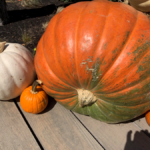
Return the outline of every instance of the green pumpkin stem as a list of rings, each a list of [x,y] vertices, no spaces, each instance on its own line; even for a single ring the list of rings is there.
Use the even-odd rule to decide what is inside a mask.
[[[0,42],[0,53],[2,53],[4,49],[6,42],[4,41],[5,42]]]
[[[37,89],[37,86],[42,84],[42,81],[41,80],[38,80],[34,81],[34,82],[32,86],[32,92],[35,93],[37,92],[36,87]]]

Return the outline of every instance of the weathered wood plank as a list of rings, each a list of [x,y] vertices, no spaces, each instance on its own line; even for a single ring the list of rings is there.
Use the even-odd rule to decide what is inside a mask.
[[[107,124],[94,119],[88,116],[84,116],[76,113],[74,113],[80,120],[90,131],[102,145],[106,150],[146,150],[150,150],[150,139],[135,123],[129,122],[131,123],[113,124]]]
[[[148,133],[150,137],[150,127],[147,123],[145,119],[145,117],[143,117],[140,119],[135,121],[134,124],[136,125],[142,130],[146,132],[147,132],[147,135]]]
[[[0,101],[0,150],[40,150],[40,148],[37,143],[29,129],[22,117],[15,104],[13,101],[9,102],[10,101]]]
[[[50,100],[49,102],[49,106],[47,108],[45,113],[39,114],[38,115],[32,114],[27,113],[22,110],[31,127],[33,128],[34,132],[45,150],[90,150],[101,150],[103,149],[99,144],[93,137],[85,128],[76,118],[70,111],[65,109],[64,107],[57,103],[56,102],[56,105],[54,100]],[[20,104],[18,101],[18,105],[20,106]],[[50,108],[53,107],[52,109]]]

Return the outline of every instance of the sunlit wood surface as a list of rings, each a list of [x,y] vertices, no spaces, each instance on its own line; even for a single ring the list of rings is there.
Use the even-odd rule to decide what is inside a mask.
[[[49,98],[49,105],[43,113],[39,114],[30,114],[23,111],[20,106],[19,97],[14,100],[10,101],[0,101],[0,150],[104,150],[150,150],[150,128],[147,124],[144,117],[127,123],[115,124],[108,124],[98,121],[87,116],[84,116],[65,109],[64,107],[57,103],[51,98]]]

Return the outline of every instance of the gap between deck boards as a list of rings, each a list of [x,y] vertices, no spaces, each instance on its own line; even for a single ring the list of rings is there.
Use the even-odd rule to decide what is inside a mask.
[[[100,140],[99,142],[96,138],[90,131],[84,124],[85,123],[81,123],[83,122],[71,111],[70,111],[74,116],[82,125],[87,131],[88,133],[89,131],[89,133],[97,142],[101,147],[105,150],[105,149],[101,143],[100,144]]]
[[[102,149],[107,150],[112,150],[118,148],[120,149],[118,150],[126,150],[124,148],[126,137],[127,132],[128,134],[128,129],[130,129],[134,131],[132,132],[138,131],[142,131],[144,133],[140,136],[143,137],[147,140],[148,137],[150,139],[148,135],[144,132],[141,130],[145,128],[146,129],[148,129],[148,127],[144,121],[139,124],[139,121],[131,122],[127,124],[113,125],[111,125],[105,124],[99,121],[95,120],[88,116],[84,116],[79,114],[77,114],[71,111],[67,110],[66,109],[62,107],[62,112],[66,110],[66,115],[67,114],[72,113],[70,115],[74,116],[75,119],[78,124],[84,128],[94,140]],[[14,100],[14,102],[21,115],[28,127],[30,131],[34,137],[39,146],[42,150],[44,149],[44,145],[43,145],[38,137],[37,133],[34,132],[32,128],[33,128],[34,124],[32,124],[30,125],[32,119],[33,119],[37,116],[32,116],[30,120],[30,113],[29,115],[23,112],[23,110],[21,110],[20,104],[18,101]],[[120,134],[122,134],[122,139],[115,139],[119,142],[115,145],[112,144],[116,142],[114,137],[116,133],[114,132],[117,131],[117,129]],[[147,144],[147,146],[145,150],[150,149],[150,148]],[[99,150],[99,148],[97,146],[93,149]],[[109,133],[105,130],[110,130],[110,133]],[[109,140],[111,140],[110,144],[109,145]],[[115,131],[111,131],[111,129],[114,130],[116,130]],[[121,142],[121,140],[124,140],[124,142]],[[121,145],[123,147],[118,147]],[[67,113],[67,111],[69,111],[69,113]],[[97,132],[96,129],[93,128],[97,128]],[[118,137],[120,136],[118,135],[117,135]],[[57,109],[59,110],[58,107]],[[52,114],[53,116],[53,111]],[[47,111],[46,113],[48,113]],[[144,122],[144,126],[143,124]],[[121,129],[120,127],[121,125]],[[111,143],[111,147],[110,145]],[[62,148],[61,150],[63,150]],[[55,111],[55,108],[54,109]],[[55,113],[54,114],[55,116]],[[78,131],[78,128],[77,129]]]
[[[38,137],[34,131],[33,132],[32,125],[31,126],[28,120],[24,114],[25,113],[21,110],[20,105],[16,100],[15,98],[14,101],[14,102],[17,108],[25,122],[29,129],[35,139],[37,143],[41,149],[42,150],[44,150],[44,148],[42,144],[38,138]],[[104,149],[105,150],[105,149],[101,144],[96,138],[88,129],[74,114],[72,111],[66,110],[70,112],[68,113],[70,113],[74,116],[76,120],[80,125],[81,126],[87,131],[85,132],[88,132],[96,143],[100,146],[99,149],[96,145],[95,147],[94,149],[94,146],[92,150],[98,150],[102,149],[100,150]],[[61,150],[63,150],[62,148]]]
[[[72,112],[80,121],[94,136],[106,150],[134,150],[132,149],[141,150],[150,150],[150,128],[147,124],[145,120],[145,118],[136,119],[136,120],[128,122],[129,123],[112,124],[108,124],[94,119],[88,116],[86,116],[76,113]]]
[[[33,136],[37,143],[41,149],[41,150],[45,150],[44,149],[37,137],[32,128],[25,117],[21,110],[16,101],[16,99],[13,99],[14,102],[18,110],[26,124]]]
[[[70,117],[66,119],[76,118],[75,119],[74,121],[77,122],[78,125],[82,126],[81,128],[83,129],[84,127],[84,132],[89,133],[87,134],[91,136],[88,138],[93,140],[102,148],[100,149],[109,150],[116,150],[116,148],[119,148],[119,150],[127,150],[125,149],[124,148],[125,144],[126,136],[127,135],[129,130],[132,130],[134,134],[137,130],[139,132],[143,132],[140,136],[138,140],[142,140],[140,138],[146,139],[147,143],[146,142],[146,149],[143,150],[149,150],[150,148],[150,146],[147,144],[150,140],[149,135],[142,131],[146,130],[150,131],[150,130],[145,121],[145,120],[141,119],[143,120],[140,122],[137,120],[133,122],[130,122],[126,124],[111,125],[105,124],[102,122],[95,120],[88,116],[84,116],[65,109],[66,108],[60,107],[62,106],[57,105],[57,107],[53,108],[55,110],[50,110],[51,113],[45,112],[48,114],[42,114],[47,116],[44,117],[52,117],[50,116],[52,115],[56,115],[56,112],[60,110],[58,109],[63,109],[59,112],[61,113],[61,112],[67,115],[71,114],[70,115]],[[21,115],[28,127],[30,131],[34,137],[40,148],[43,150],[45,145],[42,145],[43,140],[42,142],[38,137],[39,136],[39,132],[37,136],[36,129],[34,133],[33,129],[32,129],[35,124],[31,122],[34,118],[36,118],[35,121],[38,117],[38,116],[34,116],[33,114],[31,118],[29,117],[32,115],[22,112],[24,111],[22,110],[21,109],[20,104],[18,101],[14,100],[14,102]],[[95,146],[94,149],[99,150],[98,146]],[[77,128],[76,124],[75,126],[76,130],[81,130]],[[122,138],[115,139],[116,136]],[[52,129],[53,128],[53,124],[46,124],[48,125],[52,125]],[[135,145],[132,146],[135,148],[138,147],[138,145],[135,147]],[[60,119],[61,115],[57,118]],[[120,136],[118,133],[115,132],[120,132]],[[117,142],[115,145],[114,143],[117,141]],[[58,135],[57,138],[60,138]],[[48,131],[50,134],[51,132],[50,130],[50,132]],[[39,118],[43,116],[41,115],[40,117]],[[71,124],[68,125],[72,126]],[[107,131],[108,129],[109,131],[109,132]],[[83,138],[85,136],[84,134]],[[143,146],[141,145],[139,145],[139,146]],[[57,121],[56,124],[57,126]],[[59,129],[59,124],[58,127]],[[113,130],[115,131],[110,131]],[[60,149],[63,150],[65,149]],[[50,122],[50,118],[49,119]]]

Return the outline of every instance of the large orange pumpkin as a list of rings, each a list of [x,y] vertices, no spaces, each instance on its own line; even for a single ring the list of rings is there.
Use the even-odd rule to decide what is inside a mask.
[[[150,110],[150,21],[146,15],[125,4],[106,1],[88,1],[86,2],[80,2],[69,6],[53,17],[38,44],[37,51],[35,57],[35,66],[38,78],[43,81],[43,88],[50,96],[54,97],[57,101],[68,109],[84,115],[89,115],[94,118],[109,123],[116,123],[126,121],[136,117]]]

